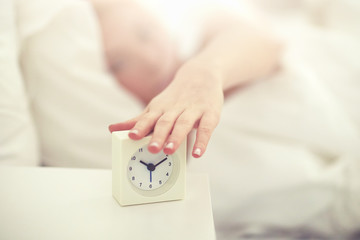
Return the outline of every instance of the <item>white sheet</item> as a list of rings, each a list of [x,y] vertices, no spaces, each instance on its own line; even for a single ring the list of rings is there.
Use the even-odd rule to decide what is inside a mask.
[[[219,239],[238,239],[242,236],[254,236],[278,239],[282,237],[304,237],[344,239],[360,229],[360,129],[359,114],[360,92],[360,69],[359,62],[360,50],[357,34],[327,25],[325,20],[321,27],[315,24],[311,14],[290,8],[276,10],[276,16],[271,18],[274,29],[281,35],[287,45],[281,72],[272,78],[254,84],[227,102],[224,108],[221,122],[203,159],[192,159],[190,166],[191,171],[206,171],[211,172],[213,206]],[[324,20],[332,18],[329,13]]]

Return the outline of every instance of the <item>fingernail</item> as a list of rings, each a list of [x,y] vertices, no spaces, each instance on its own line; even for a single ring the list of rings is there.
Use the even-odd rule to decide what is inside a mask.
[[[168,143],[165,147],[167,149],[173,149],[174,148],[174,144],[172,142]]]
[[[130,130],[129,133],[130,134],[138,135],[139,133],[140,132],[136,129],[132,129],[134,130]]]
[[[194,155],[200,156],[201,154],[201,149],[200,148],[196,148],[194,151]]]
[[[149,147],[153,148],[157,148],[155,149],[159,148],[159,144],[157,142],[153,142],[149,144]]]

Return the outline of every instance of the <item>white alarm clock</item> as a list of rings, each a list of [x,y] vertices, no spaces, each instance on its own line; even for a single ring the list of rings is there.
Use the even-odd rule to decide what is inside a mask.
[[[140,140],[133,140],[128,137],[129,131],[116,131],[112,133],[112,190],[114,198],[123,206],[129,205],[149,203],[184,199],[185,195],[185,185],[186,181],[185,177],[186,169],[186,141],[183,142],[174,154],[168,155],[161,151],[157,154],[153,154],[148,151],[147,146],[152,136],[147,136]]]

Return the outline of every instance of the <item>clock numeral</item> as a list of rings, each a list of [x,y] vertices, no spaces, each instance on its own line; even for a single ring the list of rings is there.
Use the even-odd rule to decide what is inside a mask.
[[[140,182],[139,184],[141,188],[142,184],[142,183]]]
[[[152,188],[152,184],[150,184],[149,186],[150,190]]]
[[[166,176],[169,176],[169,173],[167,171]]]
[[[132,171],[132,167],[129,167],[129,171]]]
[[[136,160],[136,156],[134,156],[130,159],[132,160]]]
[[[160,186],[162,183],[162,181],[160,179],[159,182]]]
[[[141,148],[140,147],[139,152],[143,152],[143,148]]]
[[[171,162],[169,162],[168,165],[171,166]]]
[[[132,176],[132,180],[134,181],[135,180],[135,176]]]

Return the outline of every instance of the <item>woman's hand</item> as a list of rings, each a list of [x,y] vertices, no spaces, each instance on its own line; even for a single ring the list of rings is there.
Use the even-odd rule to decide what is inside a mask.
[[[213,131],[219,122],[221,110],[224,100],[224,93],[245,85],[249,81],[269,76],[277,67],[280,54],[280,45],[266,34],[249,25],[245,22],[229,19],[222,14],[222,26],[216,25],[218,29],[212,29],[213,20],[209,22],[208,34],[204,34],[204,43],[200,51],[183,65],[178,71],[174,79],[165,90],[152,99],[142,114],[131,120],[109,126],[110,131],[131,129],[129,137],[133,139],[140,139],[153,131],[153,135],[148,147],[150,152],[157,153],[163,149],[166,154],[173,154],[192,128],[197,128],[196,140],[192,152],[193,157],[199,157],[203,155]]]
[[[174,153],[193,128],[197,128],[196,140],[192,152],[193,157],[199,157],[203,155],[213,131],[218,124],[224,99],[223,89],[221,75],[216,71],[199,62],[189,61],[180,68],[174,79],[166,89],[151,100],[142,114],[128,121],[115,124],[109,126],[110,131],[130,130],[129,137],[135,140],[141,139],[153,131],[152,137],[148,146],[149,152],[156,153],[163,149],[164,153],[169,154]]]

